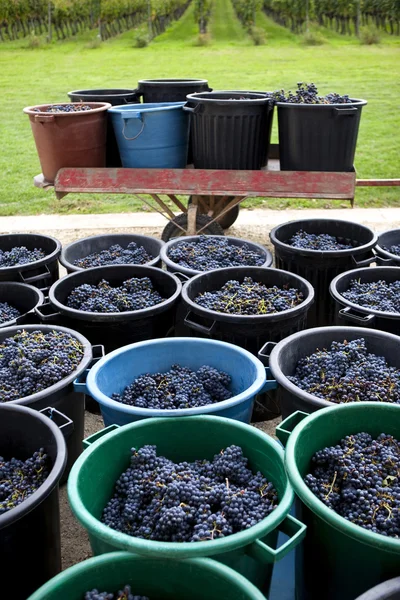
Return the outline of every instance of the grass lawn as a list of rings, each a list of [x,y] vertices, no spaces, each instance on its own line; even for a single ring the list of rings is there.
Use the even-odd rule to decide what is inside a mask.
[[[260,89],[293,88],[297,81],[315,81],[322,93],[336,91],[369,100],[362,116],[356,160],[358,177],[399,178],[400,116],[398,101],[400,94],[399,61],[400,40],[386,36],[379,46],[362,46],[352,38],[339,36],[331,32],[323,32],[328,42],[318,47],[304,46],[300,37],[277,25],[262,14],[258,14],[258,25],[266,30],[267,45],[255,47],[236,19],[229,0],[216,0],[210,25],[211,41],[210,46],[196,46],[197,29],[193,19],[193,7],[189,7],[182,19],[144,49],[133,48],[134,31],[130,31],[93,49],[88,48],[88,41],[96,35],[90,31],[79,39],[28,50],[26,40],[0,45],[0,86],[4,118],[0,127],[1,157],[0,215],[82,212],[118,212],[144,209],[141,203],[126,196],[88,195],[69,195],[60,201],[56,200],[53,193],[35,189],[31,180],[40,170],[28,118],[22,114],[22,108],[28,105],[67,100],[66,91],[79,88],[136,87],[138,78],[195,77],[207,78],[214,89]],[[399,189],[358,189],[356,203],[360,206],[400,206]],[[253,200],[252,205],[264,203],[272,208],[341,206],[337,201],[271,200]],[[272,141],[277,141],[276,122]]]

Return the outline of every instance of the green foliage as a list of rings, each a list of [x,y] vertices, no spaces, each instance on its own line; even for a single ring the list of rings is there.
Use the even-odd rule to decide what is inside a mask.
[[[357,15],[358,9],[361,23],[365,25],[372,23],[378,28],[392,34],[400,34],[400,0],[307,0],[264,0],[263,7],[266,13],[279,23],[295,32],[301,32],[307,19],[306,13],[308,8],[308,20],[315,19],[319,25],[331,28],[342,34],[354,35],[357,31],[358,22]]]
[[[255,26],[256,14],[257,10],[261,8],[262,4],[262,0],[232,0],[233,5],[237,16],[246,30],[251,30],[249,29]]]
[[[194,16],[195,19],[198,24],[199,28],[199,34],[201,35],[207,33],[207,30],[212,8],[212,0],[194,0],[195,7]]]
[[[368,26],[364,26],[360,29],[360,33],[359,37],[360,39],[360,43],[366,45],[371,45],[380,43],[381,39],[380,33],[377,27],[373,25]]]
[[[311,30],[306,32],[305,32],[303,36],[302,37],[302,42],[304,45],[311,46],[316,46],[324,44],[326,41],[325,39],[320,32]]]
[[[265,45],[267,40],[265,30],[262,28],[254,26],[251,26],[248,31],[250,36],[252,39],[255,45],[258,46]]]
[[[149,39],[148,36],[147,36],[142,33],[138,33],[134,38],[134,47],[138,48],[142,48],[147,47],[149,43]]]

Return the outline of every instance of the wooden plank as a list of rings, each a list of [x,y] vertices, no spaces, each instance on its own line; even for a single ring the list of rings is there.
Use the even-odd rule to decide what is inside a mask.
[[[400,186],[400,179],[356,179],[356,187],[385,187]]]
[[[180,169],[114,169],[64,168],[58,172],[55,184],[56,192],[69,193],[73,192],[139,194],[173,194],[263,197],[282,197],[348,199],[354,197],[355,173],[268,171],[243,171]]]

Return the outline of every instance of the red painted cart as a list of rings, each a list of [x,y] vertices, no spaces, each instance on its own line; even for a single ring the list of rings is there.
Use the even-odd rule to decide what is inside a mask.
[[[189,168],[185,169],[76,168],[64,168],[59,171],[54,184],[48,184],[40,175],[35,178],[35,185],[43,188],[54,187],[57,198],[61,198],[69,193],[109,193],[133,195],[167,218],[169,222],[163,231],[162,239],[166,241],[178,235],[194,235],[200,233],[223,234],[223,229],[231,226],[238,216],[240,203],[247,198],[256,197],[285,198],[335,199],[350,200],[352,207],[354,203],[355,188],[359,186],[400,186],[400,179],[356,179],[356,172],[326,172],[280,171],[276,145],[272,147],[272,152],[267,169],[256,171],[206,170]],[[189,195],[188,207],[177,197],[181,195]],[[171,208],[171,203],[182,213],[176,215]]]

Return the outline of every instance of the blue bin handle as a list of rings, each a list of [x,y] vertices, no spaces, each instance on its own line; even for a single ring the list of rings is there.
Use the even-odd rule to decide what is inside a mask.
[[[258,393],[261,394],[273,389],[277,389],[278,388],[278,384],[276,380],[271,378],[271,372],[269,367],[265,367],[266,376],[266,380],[263,387]]]
[[[100,439],[104,436],[113,431],[120,428],[120,426],[116,424],[113,424],[93,434],[87,438],[83,440],[82,445],[83,443],[83,448],[86,449],[95,442]]]
[[[259,562],[266,564],[272,564],[282,559],[300,543],[304,539],[307,529],[306,525],[291,515],[287,515],[283,521],[275,529],[284,533],[291,538],[278,548],[273,548],[260,539],[255,541],[246,548],[246,553]]]
[[[285,446],[290,435],[296,426],[305,418],[310,414],[302,411],[296,411],[290,415],[280,423],[277,427],[275,431],[276,435],[281,443]]]
[[[128,141],[132,141],[138,138],[143,132],[145,126],[145,122],[143,116],[141,112],[131,110],[133,111],[124,111],[121,115],[123,122],[122,136]],[[142,122],[142,126],[138,134],[132,137],[127,137],[125,134],[125,129],[127,122],[131,119],[138,119]]]
[[[89,395],[86,384],[87,376],[91,368],[103,357],[105,353],[103,345],[92,345],[92,359],[88,366],[73,382],[74,391],[80,393]]]
[[[358,323],[363,323],[365,324],[369,323],[375,319],[375,314],[370,314],[366,315],[358,314],[355,312],[350,312],[354,309],[351,307],[347,307],[338,311],[339,317],[343,319],[347,319],[352,320]]]

